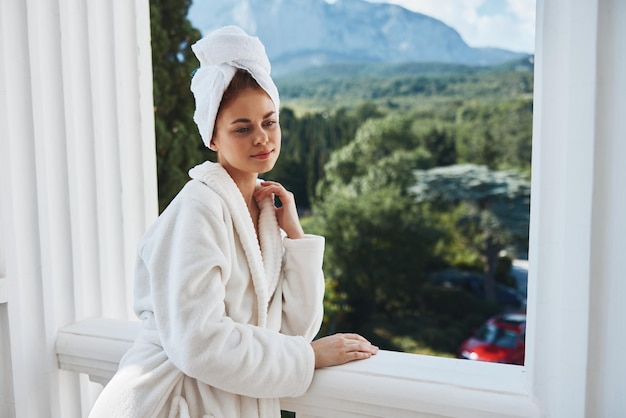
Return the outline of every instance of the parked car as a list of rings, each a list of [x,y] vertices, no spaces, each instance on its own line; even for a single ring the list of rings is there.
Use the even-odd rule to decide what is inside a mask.
[[[484,282],[484,277],[480,274],[452,269],[436,272],[430,277],[431,283],[465,291],[481,299],[485,299]],[[495,283],[495,293],[496,301],[505,311],[516,311],[525,308],[526,300],[525,295],[513,288],[499,283]]]
[[[488,320],[469,338],[462,343],[458,352],[458,358],[481,361],[523,365],[525,356],[525,343],[526,313],[507,313],[494,316]]]

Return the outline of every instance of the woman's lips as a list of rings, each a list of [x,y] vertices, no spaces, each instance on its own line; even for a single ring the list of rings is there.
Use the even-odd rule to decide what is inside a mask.
[[[267,159],[269,158],[273,151],[274,150],[267,150],[269,151],[265,151],[252,155],[253,158],[262,160]]]

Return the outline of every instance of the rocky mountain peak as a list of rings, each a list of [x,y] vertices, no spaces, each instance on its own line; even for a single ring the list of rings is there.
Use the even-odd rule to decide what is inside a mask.
[[[407,62],[437,62],[473,65],[493,65],[520,58],[526,55],[500,49],[472,48],[465,43],[457,31],[437,19],[408,10],[400,6],[383,3],[371,3],[364,0],[339,0],[333,1],[315,0],[242,0],[235,2],[231,0],[195,0],[188,15],[192,23],[204,34],[224,25],[233,24],[240,26],[248,33],[259,37],[265,45],[273,67],[273,73],[278,75],[309,67],[338,63]]]

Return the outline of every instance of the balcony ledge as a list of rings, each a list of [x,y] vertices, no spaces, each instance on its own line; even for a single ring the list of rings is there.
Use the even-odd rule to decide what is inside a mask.
[[[371,359],[316,371],[313,381],[307,393],[300,397],[281,399],[283,410],[295,411],[299,416],[330,417],[380,417],[384,416],[405,417],[518,417],[531,418],[540,416],[539,409],[527,394],[525,367],[459,360],[386,351],[382,351]],[[56,344],[57,356],[60,369],[87,374],[92,381],[105,385],[115,373],[120,359],[131,345],[141,326],[138,322],[104,319],[88,319],[64,327],[59,331]]]
[[[69,325],[59,330],[56,342],[56,350],[59,368],[65,370],[87,374],[92,381],[105,385],[113,376],[117,370],[119,362],[124,354],[131,346],[142,325],[138,322],[108,319],[87,319]]]

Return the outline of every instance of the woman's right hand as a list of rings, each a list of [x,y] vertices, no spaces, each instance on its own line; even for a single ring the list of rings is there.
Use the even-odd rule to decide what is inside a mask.
[[[311,345],[315,353],[315,369],[319,368],[343,364],[351,361],[365,359],[369,358],[378,352],[378,347],[371,344],[368,340],[357,334],[335,334],[318,339],[312,342]]]

